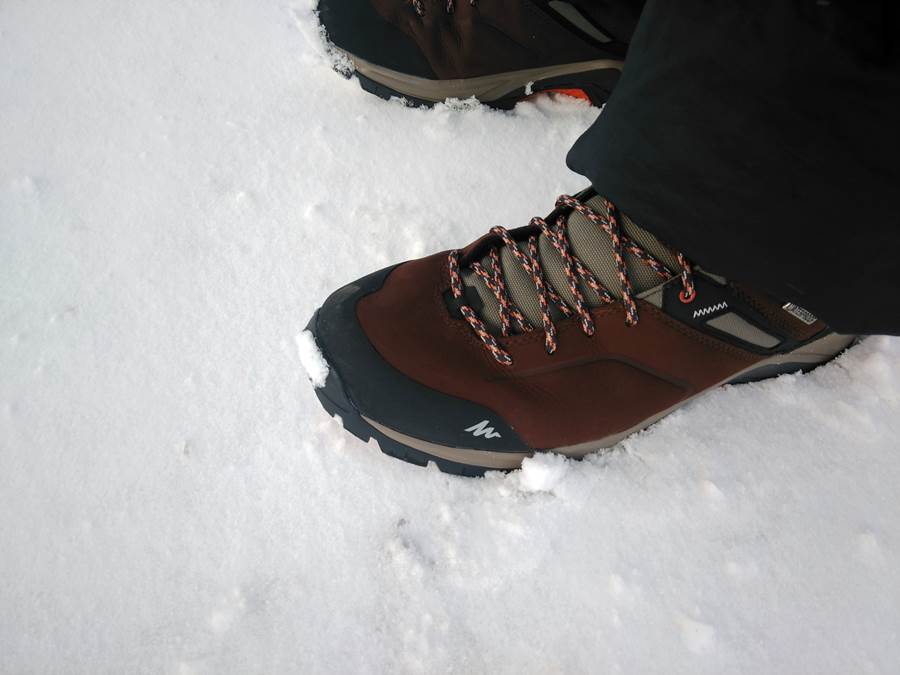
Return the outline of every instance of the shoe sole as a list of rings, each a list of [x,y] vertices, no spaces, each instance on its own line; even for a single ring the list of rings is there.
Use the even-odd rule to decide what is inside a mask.
[[[511,109],[519,101],[533,94],[555,92],[585,99],[597,106],[604,105],[618,80],[624,62],[616,59],[604,59],[523,70],[471,78],[437,80],[413,76],[376,65],[346,52],[337,50],[350,61],[363,89],[384,99],[401,98],[414,105],[430,106],[448,99],[468,99],[474,97],[486,105],[500,109]]]
[[[523,453],[515,452],[497,452],[441,445],[409,436],[361,414],[351,402],[337,372],[330,363],[325,385],[314,390],[324,409],[331,415],[340,419],[344,429],[365,442],[374,439],[383,453],[413,464],[425,466],[432,461],[442,472],[474,478],[492,470],[509,471],[520,469],[523,460],[538,453],[558,454],[574,459],[581,459],[588,455],[614,446],[629,436],[645,429],[703,394],[726,384],[739,384],[764,380],[786,373],[807,372],[833,359],[859,339],[855,336],[831,334],[786,354],[768,358],[685,400],[642,421],[633,427],[619,433],[581,444]],[[315,314],[306,329],[315,335],[314,328],[316,320]]]
[[[456,475],[472,477],[482,476],[490,467],[477,466],[479,463],[467,464],[443,457],[443,452],[439,451],[434,454],[430,454],[417,448],[418,439],[405,444],[394,438],[400,433],[377,424],[361,415],[352,403],[334,366],[329,362],[325,384],[321,387],[316,387],[314,391],[321,405],[331,416],[339,419],[344,429],[364,442],[374,439],[383,453],[392,457],[423,467],[432,462],[443,472]],[[316,312],[305,329],[315,336]]]

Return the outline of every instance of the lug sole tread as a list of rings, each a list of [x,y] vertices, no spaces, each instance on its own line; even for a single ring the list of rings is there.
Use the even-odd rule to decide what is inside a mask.
[[[370,425],[357,413],[340,406],[329,398],[321,389],[316,389],[315,393],[324,409],[334,418],[339,418],[344,429],[357,438],[364,442],[374,439],[382,453],[394,458],[423,467],[432,462],[444,473],[468,477],[482,477],[486,471],[499,469],[492,469],[453,462],[428,454],[405,445],[385,435]]]

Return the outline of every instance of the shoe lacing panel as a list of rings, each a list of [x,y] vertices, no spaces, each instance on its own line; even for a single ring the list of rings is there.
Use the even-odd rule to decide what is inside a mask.
[[[637,305],[625,258],[628,252],[666,281],[677,275],[622,231],[615,206],[608,200],[604,200],[607,214],[601,214],[571,196],[563,195],[557,199],[556,207],[570,210],[560,214],[553,225],[538,216],[532,219],[529,225],[540,232],[529,237],[523,250],[505,227],[493,227],[490,232],[499,238],[530,277],[537,293],[546,350],[550,355],[557,350],[557,333],[550,308],[555,306],[564,317],[578,316],[583,333],[591,337],[595,331],[595,323],[581,289],[582,284],[592,289],[602,304],[613,304],[617,300],[572,250],[567,234],[567,215],[575,210],[600,228],[610,238],[616,271],[619,280],[626,324],[633,327],[639,321]],[[497,246],[490,250],[487,267],[478,261],[468,266],[484,283],[497,300],[501,336],[506,337],[512,334],[513,322],[521,333],[536,330],[511,299],[504,278]],[[544,236],[562,258],[568,291],[573,299],[571,308],[547,281],[538,252],[538,236]],[[497,361],[504,365],[512,365],[512,359],[471,307],[463,302],[458,306],[462,315]],[[454,250],[447,257],[452,296],[458,300],[464,297],[465,292],[459,265],[460,251]],[[681,268],[678,273],[682,286],[682,299],[692,299],[695,294],[691,265],[681,253],[673,252]]]

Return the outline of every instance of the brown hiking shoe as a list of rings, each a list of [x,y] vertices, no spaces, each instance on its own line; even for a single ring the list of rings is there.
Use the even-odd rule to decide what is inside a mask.
[[[598,3],[579,0],[319,0],[318,13],[330,41],[344,55],[365,89],[386,98],[397,96],[418,104],[429,104],[451,98],[476,98],[495,107],[509,108],[526,95],[541,91],[558,91],[590,100],[597,106],[605,102],[621,71],[627,45],[638,19],[643,1],[626,0]]]
[[[654,422],[710,388],[813,368],[840,353],[854,338],[836,334],[807,311],[696,268],[590,190],[575,197],[561,197],[553,214],[514,231],[498,228],[461,251],[445,252],[376,272],[333,293],[308,325],[329,368],[316,393],[327,412],[340,416],[346,429],[363,439],[375,438],[384,452],[417,464],[433,461],[444,471],[475,476],[489,469],[513,469],[534,452],[552,452],[577,458],[615,443]]]

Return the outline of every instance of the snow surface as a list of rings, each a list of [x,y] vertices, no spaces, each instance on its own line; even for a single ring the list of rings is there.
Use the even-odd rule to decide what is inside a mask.
[[[199,0],[146,2],[6,0],[0,14],[0,673],[890,673],[900,665],[900,341],[874,337],[815,374],[716,391],[608,453],[579,463],[548,456],[528,461],[521,472],[470,481],[400,463],[347,435],[318,406],[294,342],[319,302],[337,286],[389,263],[466,243],[496,224],[518,225],[548,210],[557,194],[584,186],[562,163],[569,145],[598,113],[578,102],[541,100],[502,114],[467,104],[419,111],[373,98],[330,70],[308,1]]]

